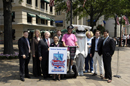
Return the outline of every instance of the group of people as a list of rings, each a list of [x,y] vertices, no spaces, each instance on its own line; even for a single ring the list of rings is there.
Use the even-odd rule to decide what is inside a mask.
[[[69,61],[71,61],[71,70],[73,73],[72,69],[73,61],[76,60],[76,64],[78,69],[78,75],[83,75],[84,64],[85,64],[85,70],[84,72],[86,73],[90,70],[91,74],[92,72],[94,77],[95,76],[97,75],[97,62],[98,60],[100,71],[100,77],[104,79],[108,79],[108,83],[110,83],[112,80],[112,76],[111,65],[112,55],[114,54],[115,46],[115,42],[110,36],[109,38],[109,33],[106,29],[104,32],[104,39],[102,38],[100,38],[100,31],[96,30],[95,35],[93,38],[93,34],[91,31],[87,31],[86,34],[86,38],[85,36],[86,41],[85,42],[81,44],[81,42],[76,42],[79,40],[72,32],[73,27],[72,26],[68,26],[67,29],[68,32],[62,36],[60,30],[57,31],[57,35],[56,35],[52,38],[50,38],[50,33],[47,31],[45,31],[44,36],[44,38],[41,37],[40,32],[39,30],[35,30],[35,35],[31,42],[28,39],[28,32],[26,31],[23,32],[23,37],[21,37],[18,41],[19,53],[20,71],[20,77],[21,81],[24,81],[24,77],[29,78],[30,78],[29,73],[28,66],[30,59],[31,55],[32,56],[33,62],[33,75],[36,77],[41,76],[41,72],[43,75],[44,80],[50,76],[48,73],[48,67],[49,51],[49,47],[64,47],[73,46],[77,46],[77,50],[78,48],[81,50],[82,50],[80,46],[84,45],[82,44],[87,44],[87,47],[85,47],[85,50],[88,50],[88,53],[85,55],[84,56],[81,52],[78,56],[78,58],[76,55],[76,58],[72,57],[69,56],[69,52],[68,51],[67,54],[67,66],[69,65]],[[56,74],[53,74],[53,80],[56,80]],[[103,66],[104,65],[105,74],[103,77]],[[60,80],[60,74],[58,74],[58,80]],[[93,67],[94,64],[94,69]],[[68,50],[69,51],[69,47]],[[90,64],[90,68],[89,66]]]

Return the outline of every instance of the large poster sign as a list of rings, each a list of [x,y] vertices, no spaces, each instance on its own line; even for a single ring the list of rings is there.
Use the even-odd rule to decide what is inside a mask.
[[[49,50],[49,74],[66,74],[67,70],[67,48],[63,47],[50,47]]]

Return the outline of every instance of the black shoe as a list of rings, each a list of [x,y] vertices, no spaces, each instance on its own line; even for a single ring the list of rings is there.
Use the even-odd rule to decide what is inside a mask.
[[[20,79],[21,81],[25,81],[24,78],[21,77]]]
[[[98,74],[96,73],[95,73],[91,76],[96,76]]]
[[[28,75],[24,76],[27,78],[32,78]]]

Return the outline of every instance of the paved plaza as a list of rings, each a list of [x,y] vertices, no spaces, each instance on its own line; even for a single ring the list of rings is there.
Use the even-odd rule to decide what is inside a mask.
[[[105,80],[100,79],[100,78],[98,73],[98,76],[92,76],[92,74],[90,73],[85,73],[84,76],[79,76],[75,79],[63,79],[60,81],[54,81],[50,78],[46,80],[45,80],[41,77],[37,78],[33,77],[32,72],[32,58],[29,65],[29,68],[31,79],[29,79],[25,78],[25,82],[20,81],[19,74],[19,61],[18,59],[4,60],[0,60],[0,86],[130,86],[130,54],[130,48],[128,47],[122,47],[118,49],[120,50],[119,53],[120,58],[119,71],[119,75],[121,75],[121,78],[119,78],[113,77],[112,83],[107,83],[107,81]],[[116,50],[112,58],[112,72],[114,76],[116,74],[117,66],[117,49]],[[14,45],[15,49],[16,51],[17,49],[17,45]],[[1,52],[3,47],[2,45],[1,45],[0,44]]]

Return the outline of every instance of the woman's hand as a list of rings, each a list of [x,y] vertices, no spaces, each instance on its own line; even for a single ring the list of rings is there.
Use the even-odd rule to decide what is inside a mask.
[[[40,55],[39,60],[42,61],[42,56],[41,57]]]
[[[32,56],[35,57],[35,55]]]

